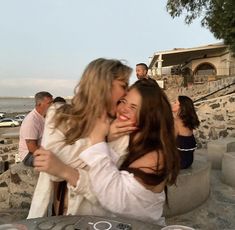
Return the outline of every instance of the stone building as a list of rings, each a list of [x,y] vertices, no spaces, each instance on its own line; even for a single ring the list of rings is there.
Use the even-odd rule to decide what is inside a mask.
[[[199,47],[189,48],[176,48],[172,50],[155,52],[153,56],[149,58],[150,62],[149,67],[149,75],[150,75],[157,80],[162,80],[165,84],[168,79],[173,76],[174,80],[178,78],[177,82],[184,86],[188,86],[192,84],[201,84],[208,81],[212,81],[225,76],[231,76],[235,75],[235,58],[227,45],[219,43],[220,44],[213,44]]]

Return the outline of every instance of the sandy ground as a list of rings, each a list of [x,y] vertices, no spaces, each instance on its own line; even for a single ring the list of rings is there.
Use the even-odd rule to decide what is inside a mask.
[[[18,143],[19,141],[19,133],[20,127],[0,127],[0,140],[6,139],[5,140],[9,139],[13,142],[11,143]]]
[[[1,134],[10,133],[18,133],[20,128],[21,127],[0,127],[0,136]]]

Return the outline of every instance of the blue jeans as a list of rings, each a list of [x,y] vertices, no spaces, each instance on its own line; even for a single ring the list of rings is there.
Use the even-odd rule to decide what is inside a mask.
[[[33,153],[29,152],[25,157],[22,162],[25,163],[23,164],[30,167],[34,167],[33,164],[34,158]]]

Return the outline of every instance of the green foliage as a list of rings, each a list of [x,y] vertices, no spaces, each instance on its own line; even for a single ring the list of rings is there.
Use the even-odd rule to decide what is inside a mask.
[[[185,18],[185,22],[188,24],[192,23],[193,20],[199,17],[203,18],[201,19],[201,25],[209,29],[217,39],[223,39],[225,44],[229,46],[235,55],[235,0],[168,0],[167,5],[167,10],[173,18],[181,16],[182,14],[186,14]]]

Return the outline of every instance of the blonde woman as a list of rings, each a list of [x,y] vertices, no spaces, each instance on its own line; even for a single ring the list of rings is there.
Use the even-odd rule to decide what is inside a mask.
[[[115,117],[117,101],[125,94],[132,69],[118,60],[106,59],[101,58],[93,61],[87,66],[82,76],[81,80],[75,89],[75,94],[72,100],[71,104],[58,105],[54,105],[49,109],[46,120],[42,144],[43,148],[53,151],[64,163],[71,166],[75,171],[79,170],[80,173],[85,175],[87,168],[83,161],[79,159],[79,153],[83,150],[91,145],[90,140],[87,138],[94,126],[96,121],[103,113],[103,111],[107,111],[107,116],[111,119]],[[32,218],[45,216],[47,212],[48,206],[54,194],[53,207],[53,211],[55,215],[72,214],[78,214],[78,210],[85,197],[89,202],[88,209],[92,209],[96,200],[89,188],[89,181],[85,180],[80,190],[68,185],[68,194],[66,191],[66,182],[55,182],[62,180],[42,172],[40,175],[33,197],[29,213],[28,218]],[[121,139],[119,145],[115,143],[111,146],[117,150],[120,154],[124,154],[129,140]],[[119,136],[129,132],[136,128],[126,122],[126,127],[122,127],[122,130],[118,129],[112,132],[113,135]]]

